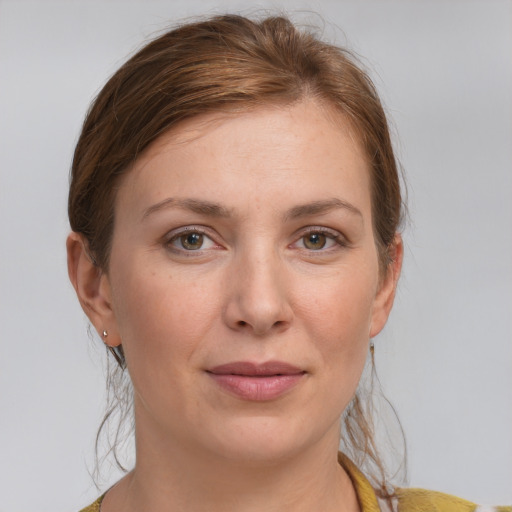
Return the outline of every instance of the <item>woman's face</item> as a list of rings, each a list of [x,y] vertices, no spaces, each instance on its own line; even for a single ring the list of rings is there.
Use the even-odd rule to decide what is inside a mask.
[[[380,279],[372,222],[369,171],[363,153],[341,118],[310,101],[283,108],[269,108],[238,115],[210,115],[192,119],[159,138],[137,161],[120,185],[115,204],[115,223],[109,272],[101,277],[100,293],[111,310],[95,321],[98,331],[109,330],[109,343],[122,342],[135,391],[137,431],[139,437],[164,439],[169,443],[233,459],[273,459],[326,443],[338,445],[339,417],[352,398],[365,362],[370,337],[381,331],[391,307],[396,276]]]

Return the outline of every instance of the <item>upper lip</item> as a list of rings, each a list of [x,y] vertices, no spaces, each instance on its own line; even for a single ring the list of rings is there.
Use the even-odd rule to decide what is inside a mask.
[[[230,375],[255,376],[293,375],[298,374],[305,373],[305,371],[291,364],[279,361],[270,361],[261,363],[257,363],[246,361],[242,361],[238,362],[232,362],[216,366],[207,370],[210,373],[218,375]]]

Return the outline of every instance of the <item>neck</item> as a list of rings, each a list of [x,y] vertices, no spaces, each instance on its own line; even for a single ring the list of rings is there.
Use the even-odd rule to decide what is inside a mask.
[[[158,436],[137,436],[137,461],[135,469],[109,491],[102,504],[102,512],[132,512],[146,510],[154,512],[196,511],[221,512],[260,512],[264,510],[268,512],[311,512],[321,510],[325,512],[356,512],[360,510],[355,492],[349,477],[337,461],[338,425],[335,425],[331,433],[315,445],[278,460],[235,460],[202,450],[196,450],[177,442],[171,442]]]

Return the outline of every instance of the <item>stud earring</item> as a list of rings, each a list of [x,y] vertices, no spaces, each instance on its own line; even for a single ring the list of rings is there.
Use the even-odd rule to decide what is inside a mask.
[[[102,332],[104,338],[106,338],[108,336],[108,332],[105,330],[103,330],[103,334]]]

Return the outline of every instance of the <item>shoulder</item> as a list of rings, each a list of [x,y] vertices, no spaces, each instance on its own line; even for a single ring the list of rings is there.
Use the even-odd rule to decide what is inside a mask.
[[[512,512],[512,507],[482,507],[463,499],[450,495],[439,492],[413,488],[407,489],[400,488],[396,490],[396,496],[398,500],[398,511],[401,512]]]

